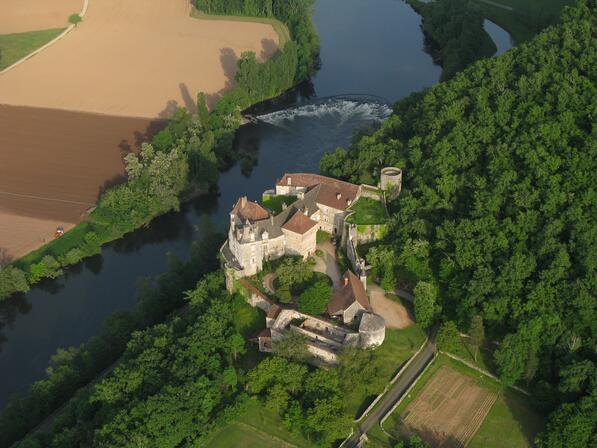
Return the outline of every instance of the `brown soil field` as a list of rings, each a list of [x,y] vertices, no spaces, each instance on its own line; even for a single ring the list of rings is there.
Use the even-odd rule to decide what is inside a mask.
[[[214,21],[190,18],[190,0],[102,0],[90,2],[84,21],[74,30],[59,41],[31,59],[0,76],[0,103],[4,104],[90,112],[120,116],[153,118],[168,117],[178,105],[194,109],[197,92],[205,91],[212,105],[218,95],[233,85],[237,59],[243,51],[254,51],[261,61],[277,51],[278,36],[271,25],[250,22]]]
[[[477,431],[497,398],[495,393],[477,385],[472,378],[466,376],[447,366],[442,366],[433,376],[421,391],[415,400],[408,405],[402,414],[403,420],[408,427],[413,429],[428,443],[437,448],[460,448],[465,447]]]
[[[47,234],[46,225],[40,222],[48,220],[53,233],[58,225],[66,226],[80,221],[86,210],[94,205],[103,189],[122,180],[124,175],[123,157],[126,152],[137,149],[140,143],[162,126],[163,122],[144,119],[115,117],[45,109],[8,106],[0,106],[0,214],[0,248],[23,254],[20,248],[31,247],[30,241],[39,241]],[[8,214],[34,218],[31,224],[23,225],[18,233],[13,232],[16,218],[7,219]],[[36,229],[44,229],[39,235]]]
[[[0,34],[7,34],[55,28],[65,28],[69,25],[68,20],[69,15],[80,12],[83,4],[83,0],[0,0]]]

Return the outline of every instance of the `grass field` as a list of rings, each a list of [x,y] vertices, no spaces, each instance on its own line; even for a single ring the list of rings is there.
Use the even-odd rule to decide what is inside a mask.
[[[383,224],[387,219],[386,213],[382,203],[379,201],[366,197],[362,197],[350,207],[355,212],[348,218],[348,222],[359,225],[378,224]]]
[[[264,195],[262,199],[263,206],[276,214],[280,213],[282,211],[284,202],[288,206],[298,199],[294,196],[281,195],[273,196],[268,196]]]
[[[10,34],[6,34],[0,35],[0,49],[1,53],[0,60],[0,70],[6,68],[30,53],[39,48],[59,35],[65,28],[57,28],[44,30]]]
[[[368,407],[378,394],[382,392],[385,387],[401,367],[410,357],[413,353],[417,351],[425,339],[425,334],[418,326],[414,325],[402,330],[386,329],[386,334],[384,342],[379,348],[375,349],[373,362],[375,363],[378,369],[378,373],[375,378],[367,378],[367,384],[374,393],[368,393],[359,383],[355,383],[354,387],[346,391],[344,396],[349,414],[352,418],[357,418]]]
[[[474,383],[497,394],[497,399],[477,432],[467,446],[474,448],[531,448],[535,435],[543,428],[543,419],[530,405],[527,397],[506,387],[494,380],[471,369],[466,366],[443,355],[439,355],[432,365],[423,375],[415,387],[384,424],[384,429],[398,439],[404,434],[404,428],[401,417],[410,403],[419,395],[421,391],[437,371],[443,366],[448,366],[456,371],[474,379]],[[377,434],[376,439],[380,444],[384,441],[382,435]]]
[[[575,0],[491,0],[496,3],[506,6],[502,8],[488,4],[480,0],[475,0],[481,8],[486,18],[508,31],[515,41],[518,44],[529,40],[541,30],[547,26],[556,22],[564,6],[573,4]],[[510,7],[512,10],[505,9]]]
[[[246,413],[242,416],[236,419],[216,433],[206,448],[227,448],[231,447],[258,448],[268,447],[275,448],[304,447],[311,447],[312,445],[305,439],[299,435],[291,433],[285,429],[281,420],[278,416],[264,408],[256,398],[251,399]]]
[[[238,21],[270,24],[278,35],[279,41],[279,47],[283,48],[286,43],[291,40],[290,32],[285,24],[278,20],[273,18],[257,17],[239,16],[213,15],[207,14],[197,9],[193,5],[191,12],[191,17],[201,19],[216,20],[231,21],[229,20]]]

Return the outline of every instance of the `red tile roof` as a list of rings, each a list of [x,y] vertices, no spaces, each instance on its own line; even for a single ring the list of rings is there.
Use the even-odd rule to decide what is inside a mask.
[[[357,276],[349,270],[347,270],[343,278],[344,284],[337,289],[328,304],[327,310],[329,315],[334,315],[343,312],[351,306],[356,301],[363,308],[367,310],[372,310],[363,284]]]
[[[277,317],[281,310],[280,306],[279,306],[275,303],[271,305],[267,313],[266,317],[269,318],[274,319]]]
[[[318,224],[317,222],[306,216],[300,211],[296,211],[292,217],[282,226],[282,230],[283,229],[299,234],[304,234]]]
[[[258,221],[269,218],[269,212],[256,202],[250,201],[247,200],[246,196],[239,198],[232,211],[232,213],[238,215],[241,220]]]
[[[355,201],[360,187],[351,183],[328,177],[316,174],[308,173],[287,173],[276,182],[278,186],[290,186],[307,188],[321,185],[321,188],[317,195],[316,201],[321,204],[329,206],[343,211]],[[290,178],[290,184],[287,182]]]
[[[269,328],[264,328],[257,336],[257,338],[271,338],[271,329]]]

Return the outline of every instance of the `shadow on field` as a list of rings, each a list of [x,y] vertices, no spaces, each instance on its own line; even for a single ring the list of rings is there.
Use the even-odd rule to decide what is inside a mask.
[[[122,159],[128,154],[132,152],[139,152],[143,143],[148,142],[159,132],[167,126],[168,120],[164,118],[161,118],[151,121],[143,131],[134,131],[134,141],[130,141],[127,139],[122,139],[118,145],[120,151],[120,155]],[[105,181],[99,188],[98,194],[98,198],[109,189],[125,182],[127,178],[126,173],[122,172],[121,174],[118,174]],[[164,110],[173,107],[173,114],[178,108],[177,104],[174,100],[170,100]],[[164,112],[159,114],[161,117]]]
[[[275,55],[280,51],[275,41],[271,39],[261,39],[262,48],[260,56],[260,59],[265,60]]]

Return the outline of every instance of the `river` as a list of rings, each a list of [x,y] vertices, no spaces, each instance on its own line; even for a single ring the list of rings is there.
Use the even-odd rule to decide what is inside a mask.
[[[502,54],[508,50],[513,46],[513,40],[510,34],[505,30],[493,22],[485,18],[483,26],[485,30],[490,36],[494,42],[497,48],[497,50],[494,56],[497,56]]]
[[[101,254],[67,270],[64,276],[56,280],[43,282],[26,294],[0,304],[0,406],[4,405],[11,393],[25,390],[33,381],[42,378],[50,357],[59,348],[81,344],[98,331],[104,318],[117,309],[133,309],[136,304],[135,290],[140,277],[156,275],[167,270],[166,252],[170,252],[183,259],[188,256],[191,242],[201,236],[198,224],[202,216],[207,216],[223,230],[228,221],[227,216],[234,201],[243,194],[257,200],[286,171],[317,171],[320,157],[325,152],[348,144],[355,129],[385,119],[391,112],[390,103],[438,82],[441,70],[425,52],[419,17],[409,6],[399,0],[318,0],[315,6],[314,21],[321,39],[321,67],[309,83],[297,89],[274,107],[261,111],[258,123],[245,126],[238,132],[236,144],[240,150],[257,151],[258,163],[249,174],[243,174],[238,164],[220,176],[218,198],[201,198],[183,206],[181,212],[168,214],[153,221],[149,227],[134,232],[104,248]]]

